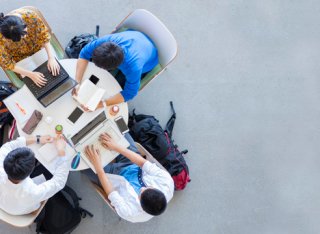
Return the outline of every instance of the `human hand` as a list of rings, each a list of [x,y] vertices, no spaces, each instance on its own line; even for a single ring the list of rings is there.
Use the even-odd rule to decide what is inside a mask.
[[[89,109],[86,105],[80,104],[82,105],[80,105],[82,109],[86,112],[93,112],[93,111]],[[101,100],[94,111],[98,109],[103,107],[102,101]]]
[[[72,94],[73,96],[77,96],[78,95],[78,91],[80,86],[80,84],[79,84],[72,89]]]
[[[103,133],[99,136],[99,140],[102,146],[107,149],[111,150],[118,151],[119,147],[122,147],[114,141],[107,133]]]
[[[58,75],[60,70],[60,66],[55,58],[53,57],[54,58],[49,58],[48,60],[47,67],[48,69],[52,74],[54,76]]]
[[[58,155],[61,156],[65,156],[66,141],[65,141],[64,137],[60,134],[56,137],[55,144],[56,148],[58,152]]]
[[[100,101],[96,109],[103,108],[104,107],[103,102],[104,101]]]
[[[44,135],[46,136],[41,136],[40,139],[40,144],[52,143],[54,139],[54,138],[49,135]]]
[[[85,105],[82,104],[80,105],[82,109],[86,112],[93,112]]]
[[[32,72],[27,76],[39,87],[44,86],[47,82],[47,81],[42,73],[38,72]]]
[[[87,145],[85,148],[85,154],[86,156],[95,168],[97,170],[98,168],[102,168],[101,161],[100,151],[97,149],[92,145]]]

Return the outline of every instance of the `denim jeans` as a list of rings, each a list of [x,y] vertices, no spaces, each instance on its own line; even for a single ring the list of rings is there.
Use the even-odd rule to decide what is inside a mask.
[[[114,163],[110,163],[104,167],[104,170],[106,173],[115,174],[119,175],[122,169],[130,165],[132,165],[132,163],[129,159],[124,156],[120,154],[120,155],[115,158],[115,162]],[[100,184],[97,175],[90,169],[86,169],[88,170],[84,170],[81,172],[88,176],[89,179],[93,182],[97,184]],[[128,148],[130,150],[135,152],[139,154],[138,150],[135,145],[135,143],[133,139],[129,133],[127,133],[123,136],[126,138],[130,145]]]

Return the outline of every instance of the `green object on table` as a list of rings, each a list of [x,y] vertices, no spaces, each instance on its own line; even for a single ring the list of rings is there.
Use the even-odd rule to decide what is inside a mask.
[[[57,134],[61,134],[63,130],[63,126],[61,125],[56,125],[55,129]]]

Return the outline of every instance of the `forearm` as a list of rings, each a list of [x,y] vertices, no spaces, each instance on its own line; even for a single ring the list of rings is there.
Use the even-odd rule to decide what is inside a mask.
[[[113,191],[113,187],[111,182],[105,173],[102,167],[98,168],[100,169],[96,169],[99,180],[103,188],[107,195],[108,195]]]
[[[37,139],[36,136],[29,136],[27,137],[26,138],[26,145],[30,145],[36,143]]]
[[[106,100],[106,105],[108,106],[118,104],[124,102],[125,102],[125,101],[123,97],[120,93],[117,94],[111,97]]]
[[[88,64],[88,61],[84,59],[79,58],[77,62],[76,71],[76,77],[75,77],[77,82],[80,83],[81,83],[82,78]]]
[[[127,158],[133,163],[137,165],[142,168],[142,167],[147,160],[142,157],[138,154],[133,151],[130,150],[121,146],[120,146],[115,149],[115,150]]]
[[[48,58],[48,59],[53,58],[54,58],[54,56],[50,47],[50,42],[48,42],[44,44],[44,47],[46,51]]]
[[[27,70],[18,66],[15,66],[13,70],[11,71],[15,71],[14,72],[19,74],[23,76],[31,76],[29,75],[33,72],[28,70]]]
[[[63,188],[65,185],[67,181],[69,172],[69,168],[70,162],[66,160],[60,159],[57,164],[56,167],[57,168],[51,179],[39,185],[38,189],[39,195],[39,200],[42,201],[48,199]]]

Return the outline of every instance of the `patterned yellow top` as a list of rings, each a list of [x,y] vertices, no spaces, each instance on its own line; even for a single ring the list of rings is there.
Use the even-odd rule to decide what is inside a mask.
[[[16,62],[30,56],[41,49],[50,39],[50,35],[48,30],[42,20],[38,17],[36,13],[30,10],[22,9],[18,9],[11,13],[17,13],[20,15],[27,26],[27,35],[18,42],[14,42],[11,40],[5,38],[0,32],[0,65],[3,69],[8,70],[13,70]]]

